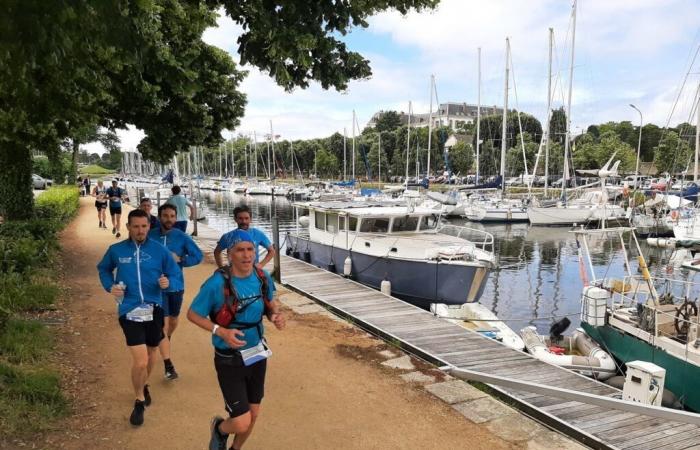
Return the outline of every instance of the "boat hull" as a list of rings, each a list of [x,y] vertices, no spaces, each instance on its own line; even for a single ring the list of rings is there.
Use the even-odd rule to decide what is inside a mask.
[[[578,224],[584,224],[588,222],[593,212],[590,208],[560,208],[554,207],[550,208],[530,207],[527,213],[531,224],[536,225],[563,226]]]
[[[311,242],[308,238],[288,235],[289,242],[287,246],[299,252],[301,259],[308,250],[311,264],[327,270],[331,262],[335,265],[336,273],[342,274],[346,257],[350,256],[352,261],[352,276],[354,280],[378,290],[385,277],[391,282],[392,295],[425,309],[429,309],[431,303],[441,303],[453,305],[460,305],[470,301],[476,301],[481,297],[488,278],[489,268],[482,265],[468,265],[446,264],[431,260],[409,260],[385,257],[377,257],[347,250],[320,243]]]
[[[637,360],[651,362],[666,369],[665,387],[676,395],[686,407],[695,411],[700,411],[700,392],[697,388],[696,382],[700,379],[700,367],[684,361],[663,350],[635,337],[607,325],[596,327],[582,321],[581,326],[586,333],[617,359],[624,363]]]
[[[475,222],[515,223],[525,222],[529,221],[527,210],[519,207],[517,208],[473,208],[475,209],[465,211],[465,217],[469,220]]]

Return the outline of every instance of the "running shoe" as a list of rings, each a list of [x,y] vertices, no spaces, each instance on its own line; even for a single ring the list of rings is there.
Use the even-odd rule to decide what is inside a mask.
[[[114,226],[112,229],[112,234],[115,234],[116,233],[116,229]]]
[[[102,228],[102,221],[99,221],[99,223],[98,228]]]
[[[174,367],[174,365],[171,365],[165,368],[165,378],[169,380],[174,380],[178,378],[179,376]]]
[[[144,420],[145,401],[136,400],[134,406],[133,410],[130,417],[130,423],[135,426],[139,426],[143,424]]]
[[[212,419],[211,428],[211,436],[209,446],[209,450],[227,450],[227,446],[228,434],[222,434],[218,429],[219,424],[225,420],[220,416],[216,416]]]
[[[116,234],[116,238],[120,238],[121,235],[120,232],[117,232]]]
[[[149,386],[147,385],[145,385],[143,389],[144,395],[144,402],[145,406],[150,406],[152,402],[151,396],[149,390]]]

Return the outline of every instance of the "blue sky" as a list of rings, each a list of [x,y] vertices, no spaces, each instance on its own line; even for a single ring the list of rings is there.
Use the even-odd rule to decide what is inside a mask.
[[[510,107],[515,106],[515,92],[517,88],[519,108],[544,120],[546,107],[548,28],[554,28],[556,45],[554,108],[564,104],[568,80],[571,2],[566,0],[491,0],[487,2],[467,0],[443,0],[435,11],[412,13],[404,17],[395,12],[385,12],[371,18],[368,29],[356,29],[344,38],[350,49],[360,52],[372,62],[372,79],[352,82],[346,92],[325,91],[317,85],[287,94],[265,74],[253,68],[241,87],[249,98],[245,116],[235,133],[268,133],[271,120],[276,133],[287,139],[323,137],[346,128],[350,135],[353,108],[362,129],[375,110],[406,110],[410,99],[416,112],[428,112],[430,74],[435,74],[439,101],[477,103],[477,48],[482,47],[482,105],[502,105],[505,37],[510,36],[515,83],[510,83]],[[639,115],[628,106],[632,102],[644,113],[644,121],[665,126],[692,55],[700,43],[700,0],[579,0],[577,21],[572,114],[573,129],[611,120],[639,122]],[[235,48],[240,29],[227,17],[219,17],[219,27],[206,31],[205,40],[228,51],[238,60]],[[696,62],[671,121],[672,125],[690,119],[692,100],[700,78],[700,62]],[[135,147],[142,136],[136,129],[121,133],[123,146],[128,149]]]

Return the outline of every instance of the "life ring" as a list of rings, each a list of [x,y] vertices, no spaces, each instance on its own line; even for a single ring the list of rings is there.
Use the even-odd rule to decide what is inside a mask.
[[[678,219],[679,215],[679,214],[678,210],[673,210],[671,213],[671,217],[674,221]]]

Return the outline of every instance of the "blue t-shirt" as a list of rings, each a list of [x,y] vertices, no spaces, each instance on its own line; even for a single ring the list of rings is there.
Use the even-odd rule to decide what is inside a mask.
[[[238,311],[235,318],[236,322],[254,323],[261,319],[264,312],[264,304],[261,295],[261,283],[257,275],[254,271],[247,277],[243,278],[231,277],[239,300]],[[203,317],[207,317],[219,311],[224,303],[224,276],[216,271],[201,287],[199,292],[192,301],[191,308],[195,313]],[[242,350],[256,346],[260,342],[261,336],[256,326],[242,330],[246,336],[238,337],[247,343],[238,350]],[[268,286],[268,296],[271,301],[274,297],[275,289],[274,282],[269,274],[264,270]],[[211,337],[213,346],[220,349],[230,349],[223,339],[215,335]],[[263,324],[260,323],[259,329],[264,334]],[[235,324],[228,327],[235,328]]]
[[[261,246],[267,249],[272,245],[268,237],[261,231],[255,228],[251,227],[247,231],[253,240],[255,251],[255,263],[259,263],[259,254],[258,247]],[[233,235],[234,230],[223,234],[217,244],[220,250],[226,251],[232,243]]]
[[[188,209],[187,207],[192,205],[191,201],[189,200],[181,194],[177,194],[179,195],[174,195],[169,198],[166,203],[171,204],[175,206],[177,211],[176,221],[188,221],[189,217]]]
[[[105,191],[107,195],[110,199],[110,208],[117,208],[121,207],[122,203],[121,198],[125,193],[123,189],[119,187],[116,188],[110,187]],[[113,197],[117,197],[117,200],[114,200]]]

